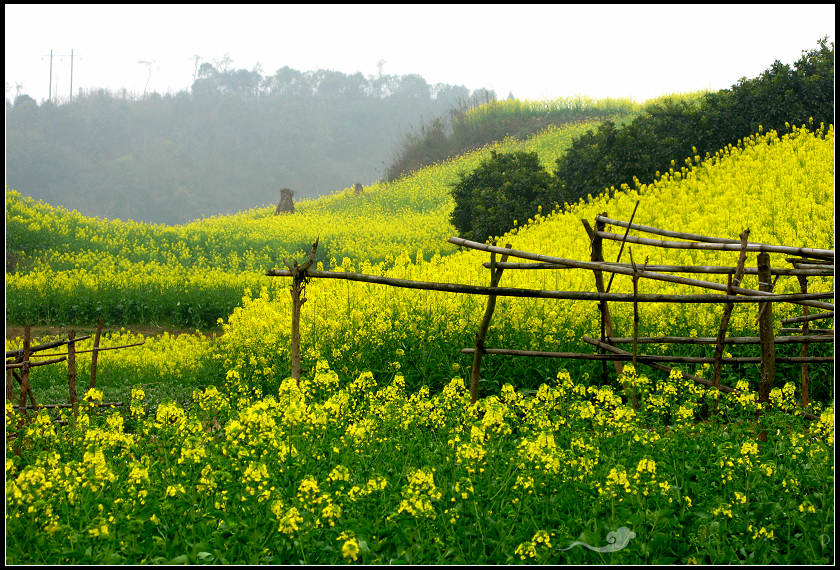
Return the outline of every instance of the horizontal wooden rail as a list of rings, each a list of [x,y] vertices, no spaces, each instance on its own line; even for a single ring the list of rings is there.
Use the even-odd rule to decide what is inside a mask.
[[[626,356],[632,356],[630,353],[587,336],[582,336],[583,341],[606,350],[615,354]],[[680,371],[681,375],[685,378],[707,387],[714,387],[713,382],[685,372]],[[645,365],[665,372],[670,374],[673,368],[655,362],[644,361],[640,362]],[[722,392],[733,393],[737,394],[741,392],[725,385],[721,385],[717,388]],[[796,412],[807,419],[813,421],[819,420],[819,418],[810,413],[800,412]]]
[[[624,236],[612,233],[596,231],[595,235],[602,238],[636,244],[675,249],[684,249],[718,251],[741,251],[741,244],[725,243],[681,242],[659,240],[629,236]],[[793,254],[820,259],[834,260],[834,252],[830,250],[784,246],[777,246],[765,244],[747,243],[746,251],[771,253],[772,252]]]
[[[33,362],[29,361],[21,362],[6,363],[6,370],[19,368],[23,368],[24,364],[28,363],[30,367],[41,366],[61,362],[67,359],[63,356],[58,358],[54,358],[49,360],[37,362]]]
[[[623,267],[618,267],[601,262],[587,262],[554,257],[522,251],[503,248],[451,236],[448,241],[456,245],[489,252],[502,253],[503,249],[510,256],[550,263],[558,263],[582,269],[598,270],[650,279],[700,287],[725,292],[727,291],[727,285],[648,271],[641,271],[635,272],[631,269]],[[832,310],[835,305],[811,300],[790,300],[797,304]],[[731,291],[738,294],[751,296],[764,295],[777,295],[769,293],[738,287],[731,287]],[[739,298],[735,295],[725,299],[721,295],[720,302],[740,302],[729,300]],[[643,302],[639,294],[638,302]]]
[[[145,341],[142,342],[112,347],[98,348],[83,350],[79,350],[75,351],[76,355],[83,353],[100,352],[119,349],[123,348],[140,346],[145,344]],[[53,356],[68,355],[68,353],[60,353],[53,355],[47,355],[49,356]],[[33,357],[39,357],[41,356],[33,355]]]
[[[785,319],[781,321],[783,325],[801,322],[807,322],[816,320],[820,320],[834,318],[834,311],[829,312],[812,314],[811,315],[796,317]]]
[[[712,345],[716,344],[717,339],[714,337],[638,337],[637,343],[656,344],[707,344]],[[796,343],[827,343],[834,342],[834,335],[819,335],[815,334],[804,336],[782,336],[774,337],[775,344]],[[723,344],[737,345],[756,344],[760,344],[760,337],[730,337],[723,340]],[[604,340],[612,344],[631,343],[635,340],[631,337],[608,337]]]
[[[650,271],[680,273],[718,274],[723,275],[735,273],[736,267],[716,266],[681,266],[659,265],[649,265],[645,268]],[[812,269],[780,268],[771,268],[771,275],[787,275],[794,276],[798,275],[815,276],[833,276],[834,271],[832,266]],[[507,262],[503,264],[497,262],[497,267],[505,269],[575,269],[567,265],[548,263],[527,263]],[[609,265],[619,267],[632,268],[632,264],[604,262]],[[745,274],[757,275],[757,268],[745,268]],[[484,262],[483,267],[490,268],[489,262]]]
[[[569,300],[632,302],[690,303],[722,303],[726,302],[743,303],[770,302],[817,303],[816,299],[834,298],[833,292],[782,295],[763,293],[750,290],[754,295],[749,297],[740,295],[702,294],[690,295],[640,294],[635,297],[631,294],[540,290],[517,288],[491,287],[460,284],[415,281],[356,273],[307,270],[305,275],[310,278],[321,278],[340,279],[414,289],[455,293]],[[273,269],[267,271],[266,276],[292,277],[292,271]],[[513,256],[513,250],[498,248],[510,251]]]
[[[708,243],[737,245],[732,251],[741,251],[741,240],[706,236],[695,234],[676,232],[638,224],[633,224],[623,221],[611,219],[597,214],[595,219],[610,225],[633,229],[653,234]],[[755,242],[748,242],[746,251],[758,251],[786,253],[821,259],[834,259],[834,251],[822,249],[793,247],[794,246],[780,246]],[[617,236],[619,241],[623,240],[624,236]],[[632,241],[628,236],[627,242]],[[753,249],[757,247],[766,249]]]
[[[629,353],[625,355],[608,354],[574,353],[523,350],[511,349],[496,349],[486,348],[482,351],[487,354],[557,358],[579,359],[583,360],[632,361],[634,356]],[[636,355],[637,360],[641,361],[701,364],[715,362],[714,357],[698,357],[655,355]],[[835,357],[776,357],[777,362],[799,363],[803,362],[826,363],[833,362]],[[761,363],[761,357],[735,357],[721,359],[722,364],[736,364]],[[464,354],[471,354],[475,353],[475,348],[464,348],[459,351]]]
[[[88,335],[73,339],[67,339],[55,341],[35,346],[30,348],[30,353],[32,353],[58,347],[67,344],[74,343],[91,338],[91,335]],[[22,356],[23,352],[23,348],[6,351],[6,358],[12,358]]]
[[[834,333],[834,329],[809,329],[809,333],[816,335],[830,335],[833,337]],[[803,329],[799,328],[783,328],[779,329],[781,333],[801,333]]]
[[[66,408],[71,408],[74,406],[71,404],[47,404],[49,405],[27,406],[21,406],[15,405],[14,408],[17,409],[36,409],[43,408],[47,409]],[[115,407],[124,406],[124,402],[109,402],[107,403],[102,403],[94,405],[93,407]],[[84,402],[80,402],[78,405],[83,407],[85,406]]]

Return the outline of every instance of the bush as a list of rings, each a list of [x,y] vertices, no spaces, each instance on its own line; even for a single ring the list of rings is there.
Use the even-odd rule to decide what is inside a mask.
[[[456,205],[450,219],[461,237],[482,243],[495,236],[501,236],[519,223],[523,223],[541,211],[550,211],[555,205],[563,202],[554,176],[540,165],[538,154],[534,152],[501,153],[492,150],[490,158],[484,161],[473,172],[459,175],[461,180],[453,186],[452,192]]]
[[[658,172],[679,171],[686,161],[698,159],[762,130],[766,132],[775,130],[783,134],[790,131],[789,125],[801,126],[812,121],[815,129],[821,123],[832,124],[834,113],[834,45],[825,38],[818,42],[820,48],[804,52],[800,60],[792,66],[777,61],[758,77],[752,79],[742,78],[733,88],[706,94],[700,102],[666,98],[647,106],[644,112],[630,123],[619,128],[611,121],[604,122],[595,133],[589,131],[574,142],[570,150],[558,159],[555,173],[560,188],[572,203],[590,195],[597,196],[606,190],[636,183],[648,184],[654,181]]]

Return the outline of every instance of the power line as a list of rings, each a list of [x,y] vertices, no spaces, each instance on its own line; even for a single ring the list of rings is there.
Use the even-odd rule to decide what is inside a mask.
[[[70,99],[72,102],[72,89],[73,67],[74,51],[75,50],[71,49],[71,54],[67,55],[67,54],[54,55],[52,48],[49,55],[50,59],[50,71],[49,86],[48,101],[51,101],[51,97],[52,91],[51,87],[52,81],[52,61],[53,57],[70,57],[71,61],[70,89]],[[47,55],[42,55],[42,57],[47,57]]]

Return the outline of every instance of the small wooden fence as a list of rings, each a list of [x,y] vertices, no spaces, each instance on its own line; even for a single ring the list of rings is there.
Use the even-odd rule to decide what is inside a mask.
[[[68,338],[31,347],[31,333],[29,324],[25,326],[23,348],[6,351],[6,398],[21,415],[21,421],[25,421],[28,416],[26,410],[32,410],[62,408],[73,408],[74,412],[78,409],[78,400],[76,382],[76,355],[88,352],[92,353],[89,389],[95,388],[98,356],[99,352],[143,345],[146,341],[117,347],[99,348],[103,320],[100,317],[92,350],[76,350],[75,346],[77,342],[91,338],[90,335],[76,338],[74,330],[69,331]],[[31,368],[66,361],[68,362],[68,383],[70,404],[56,404],[38,405],[32,390],[29,377]],[[65,345],[69,348],[67,353],[51,354],[49,360],[35,361],[31,360],[38,357],[37,352],[53,349]],[[107,402],[96,405],[100,407],[110,407],[123,406],[123,402]],[[16,395],[14,380],[17,380],[20,392],[19,398]]]
[[[489,296],[488,304],[476,335],[476,347],[460,350],[474,355],[471,377],[471,400],[477,401],[482,354],[603,360],[605,381],[607,363],[612,362],[618,374],[622,372],[622,362],[632,362],[668,372],[673,369],[661,363],[714,363],[714,375],[711,381],[681,371],[683,378],[726,392],[738,391],[720,383],[723,364],[759,363],[761,367],[760,402],[767,402],[774,383],[776,361],[802,363],[802,406],[809,402],[808,363],[834,362],[834,357],[808,357],[808,346],[812,343],[834,342],[833,329],[809,329],[810,321],[834,318],[834,305],[820,300],[834,298],[834,291],[809,293],[807,283],[808,276],[834,276],[834,251],[830,250],[762,244],[747,241],[749,230],[745,230],[738,240],[674,232],[632,223],[635,211],[629,222],[610,219],[605,213],[596,217],[594,231],[587,220],[582,220],[591,242],[591,261],[570,260],[507,248],[451,237],[449,243],[491,253],[491,261],[483,265],[490,270],[490,286],[423,282],[354,273],[310,270],[319,240],[313,244],[308,260],[303,265],[283,259],[288,269],[268,271],[266,275],[292,277],[292,376],[299,380],[301,375],[299,321],[305,285],[313,278],[343,279],[407,288]],[[599,348],[602,354],[549,352],[486,348],[484,343],[498,296],[597,301],[601,316],[601,338],[596,340],[585,335],[582,340]],[[725,307],[717,337],[638,337],[639,303],[724,303]],[[736,267],[647,265],[632,262],[619,263],[625,245],[634,243],[667,248],[740,252]],[[527,269],[537,270],[586,269],[594,272],[596,292],[536,290],[498,287],[504,269],[514,270]],[[759,336],[725,338],[731,314],[735,303],[758,303]],[[715,357],[686,357],[638,354],[638,344],[715,344]],[[638,281],[643,278],[689,285],[721,292],[713,294],[638,294]],[[632,337],[617,337],[613,331],[608,302],[632,302],[634,306],[634,329]],[[802,324],[802,328],[782,328],[781,333],[800,333],[793,336],[774,336],[772,303],[795,303],[803,307],[803,316],[782,320],[783,325]],[[723,358],[723,347],[727,344],[761,344],[761,357]],[[796,276],[800,285],[800,294],[777,294],[772,291],[780,276]],[[632,276],[633,294],[609,293],[614,274]],[[620,241],[622,245],[616,262],[604,262],[602,245],[604,239]],[[800,357],[775,357],[775,344],[798,343],[802,345]],[[683,277],[672,273],[728,275],[728,284]],[[793,267],[771,268],[769,252],[799,256],[785,259]],[[629,229],[691,241],[664,241],[629,236]],[[740,286],[745,274],[758,274],[759,290],[746,289]],[[747,251],[759,251],[757,268],[745,268]],[[606,232],[606,224],[627,228],[623,236]],[[508,263],[509,256],[524,259],[531,263]],[[614,345],[632,343],[632,351],[623,350]],[[603,273],[612,274],[605,286]],[[809,314],[811,308],[820,309],[817,314]],[[803,412],[806,418],[814,420],[815,416]]]

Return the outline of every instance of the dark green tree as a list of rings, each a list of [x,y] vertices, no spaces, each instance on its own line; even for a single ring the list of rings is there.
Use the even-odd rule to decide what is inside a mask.
[[[501,236],[516,226],[523,224],[542,210],[546,214],[563,201],[553,175],[542,167],[536,152],[523,152],[501,153],[492,150],[490,157],[483,161],[473,172],[461,173],[459,182],[454,185],[451,191],[456,203],[450,219],[461,237],[483,243],[493,237]]]

